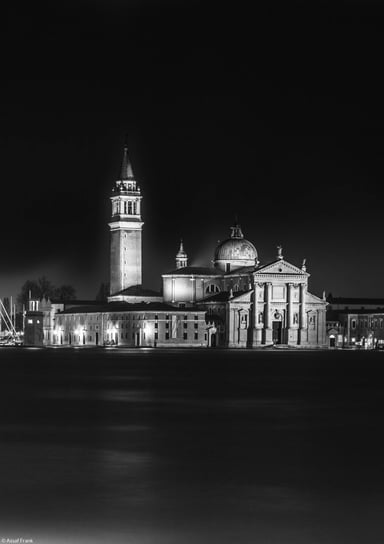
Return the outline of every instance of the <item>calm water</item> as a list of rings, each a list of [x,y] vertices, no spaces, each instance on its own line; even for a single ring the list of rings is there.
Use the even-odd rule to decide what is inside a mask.
[[[1,435],[0,462],[0,538],[31,538],[35,544],[88,543],[169,544],[183,543],[280,544],[382,543],[384,539],[384,449],[382,445],[384,406],[384,352],[268,352],[232,351],[36,350],[4,348],[0,351]]]

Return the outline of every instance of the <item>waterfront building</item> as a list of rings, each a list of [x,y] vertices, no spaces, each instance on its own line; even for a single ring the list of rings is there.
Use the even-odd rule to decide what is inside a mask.
[[[329,347],[334,348],[384,349],[384,299],[332,297],[330,294],[327,298],[328,303],[327,316],[327,335]]]
[[[231,236],[219,244],[215,250],[212,267],[177,266],[178,255],[176,259],[176,269],[163,275],[163,296],[165,302],[184,307],[196,304],[207,309],[207,320],[214,345],[220,345],[224,347],[256,347],[274,344],[301,347],[322,347],[326,345],[325,323],[326,319],[326,301],[308,292],[308,274],[305,259],[300,268],[284,259],[282,247],[278,245],[276,260],[261,265],[255,245],[245,239],[240,225],[236,224],[231,228]]]
[[[327,345],[326,330],[326,300],[308,292],[309,274],[304,260],[299,267],[284,259],[282,247],[278,245],[276,258],[271,262],[262,264],[254,244],[245,238],[241,227],[237,222],[232,226],[230,236],[213,249],[213,266],[201,267],[189,266],[187,254],[182,241],[176,255],[175,268],[162,276],[162,294],[142,287],[142,233],[143,223],[141,213],[142,196],[129,159],[127,146],[125,146],[120,174],[114,185],[111,197],[110,242],[110,293],[104,305],[94,301],[65,303],[61,301],[46,301],[42,304],[44,316],[43,325],[44,344],[65,345],[192,346],[219,346],[229,348],[258,348],[276,345],[291,347],[323,347]]]

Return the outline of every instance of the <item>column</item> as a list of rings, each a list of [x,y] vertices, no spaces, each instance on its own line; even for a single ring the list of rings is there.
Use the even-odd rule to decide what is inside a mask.
[[[265,283],[265,293],[264,316],[264,323],[265,339],[264,343],[268,344],[272,342],[272,337],[271,318],[270,313],[272,293],[272,286],[271,282]]]
[[[254,285],[254,304],[253,311],[254,309],[253,316],[253,346],[262,344],[262,336],[263,322],[259,323],[259,313],[263,310],[263,305],[259,301],[259,297],[260,293],[264,287],[264,284],[255,282]]]
[[[306,284],[301,282],[300,287],[300,344],[306,343],[307,339],[307,332],[306,313],[305,298],[306,288]]]
[[[196,286],[195,277],[192,277],[190,278],[191,282],[191,297],[190,301],[191,303],[195,302],[196,298]]]
[[[292,327],[293,323],[293,318],[292,293],[293,285],[294,284],[291,283],[287,284],[287,323],[286,325],[289,330]]]

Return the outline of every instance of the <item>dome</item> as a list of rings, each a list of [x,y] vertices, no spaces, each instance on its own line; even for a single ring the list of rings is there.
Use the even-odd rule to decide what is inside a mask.
[[[215,251],[215,260],[251,260],[255,261],[257,258],[257,253],[256,249],[252,243],[245,239],[240,240],[232,239],[230,238],[220,243],[217,247]]]
[[[255,246],[249,241],[245,239],[239,225],[231,226],[231,237],[220,243],[215,250],[214,259],[215,266],[227,271],[244,266],[252,266],[256,264],[258,256]]]

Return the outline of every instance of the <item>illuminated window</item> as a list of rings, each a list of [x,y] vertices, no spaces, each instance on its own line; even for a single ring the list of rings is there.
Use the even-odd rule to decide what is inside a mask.
[[[216,285],[215,284],[211,284],[207,286],[205,290],[206,293],[216,293],[220,292],[220,288]]]
[[[33,322],[33,320],[32,319],[28,319],[28,324],[32,324]]]

